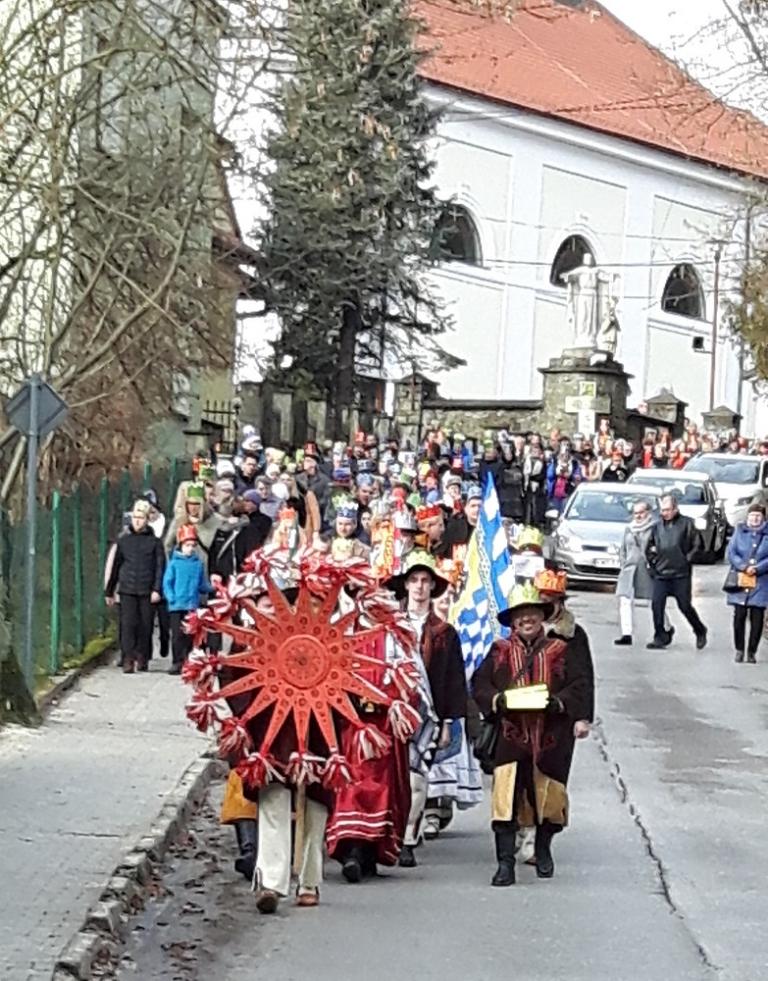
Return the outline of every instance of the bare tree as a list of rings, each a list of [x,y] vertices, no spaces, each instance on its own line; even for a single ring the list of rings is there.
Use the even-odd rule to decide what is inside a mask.
[[[237,230],[226,185],[227,171],[237,171],[240,159],[229,137],[247,111],[268,50],[258,42],[259,4],[247,0],[222,4],[203,0],[8,0],[0,11],[0,130],[4,135],[0,156],[0,396],[7,397],[29,373],[39,371],[65,395],[73,411],[71,421],[46,449],[51,479],[76,478],[93,465],[108,469],[121,464],[140,448],[148,424],[168,411],[175,391],[200,371],[233,363],[234,299],[240,287]],[[21,454],[15,453],[5,475],[4,496],[12,489]],[[0,442],[7,447],[18,434],[6,427]]]

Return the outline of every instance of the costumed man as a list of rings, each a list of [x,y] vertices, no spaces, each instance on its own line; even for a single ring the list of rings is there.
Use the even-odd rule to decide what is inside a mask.
[[[426,538],[426,548],[430,555],[436,555],[441,554],[443,540],[445,532],[445,524],[443,511],[438,503],[428,505],[416,506],[416,519],[420,530]]]
[[[515,582],[522,583],[534,580],[535,576],[545,568],[546,563],[543,556],[544,540],[544,535],[538,528],[530,527],[524,527],[513,542],[513,549],[511,562],[514,572]]]
[[[547,568],[535,574],[534,584],[543,600],[552,604],[552,612],[545,625],[546,634],[572,643],[580,648],[585,661],[592,665],[591,649],[588,637],[583,628],[577,623],[573,614],[566,606],[567,595],[567,576],[565,572]],[[535,864],[535,826],[528,828],[521,828],[518,833],[518,859],[527,864]],[[585,717],[574,722],[573,733],[576,740],[588,737],[594,718],[594,698],[585,705]],[[592,692],[595,684],[592,680]]]
[[[334,536],[331,547],[331,554],[337,558],[356,558],[369,559],[370,549],[358,539],[358,516],[359,506],[357,502],[349,498],[341,498],[335,501]]]
[[[594,694],[594,677],[589,650],[575,640],[546,635],[545,622],[555,611],[552,603],[545,601],[532,583],[514,586],[506,609],[498,615],[501,625],[512,628],[509,639],[496,640],[473,678],[473,694],[487,724],[497,727],[497,737],[491,754],[493,770],[492,819],[498,866],[491,885],[509,886],[515,883],[515,858],[518,827],[536,826],[535,851],[537,877],[550,879],[554,874],[551,844],[553,836],[568,824],[568,799],[566,787],[575,743],[574,724],[591,716]]]
[[[452,742],[452,722],[466,718],[467,696],[462,650],[458,636],[454,628],[434,614],[431,601],[444,593],[449,584],[437,571],[434,558],[423,550],[414,550],[410,555],[401,576],[395,584],[395,592],[405,596],[405,612],[419,640],[419,650],[429,685],[429,695],[437,726],[437,750],[446,749]],[[430,746],[419,745],[417,740],[411,741],[411,806],[399,863],[401,867],[415,867],[417,863],[414,851],[422,839],[422,826],[428,791],[428,772],[435,754],[434,736]]]

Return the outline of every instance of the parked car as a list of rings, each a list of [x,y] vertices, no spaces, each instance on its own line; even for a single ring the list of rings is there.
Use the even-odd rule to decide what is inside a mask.
[[[662,487],[664,493],[674,493],[678,500],[680,512],[693,519],[701,536],[703,548],[695,560],[706,563],[713,563],[723,558],[727,540],[728,526],[723,506],[719,498],[715,484],[706,473],[687,469],[682,471],[671,469],[642,469],[634,472],[628,483]]]
[[[625,528],[631,517],[634,504],[639,499],[646,500],[654,513],[658,515],[661,487],[606,482],[593,482],[579,485],[568,501],[553,530],[553,556],[558,565],[567,572],[569,580],[576,582],[615,582],[621,569],[619,555]]]
[[[768,458],[752,456],[721,453],[704,453],[696,456],[687,462],[682,472],[693,471],[706,474],[714,482],[719,500],[723,500],[723,508],[729,527],[732,529],[745,520],[749,504],[756,500],[766,503],[766,489],[768,485]]]

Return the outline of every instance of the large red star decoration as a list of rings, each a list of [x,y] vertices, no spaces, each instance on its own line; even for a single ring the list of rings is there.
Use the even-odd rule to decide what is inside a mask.
[[[249,558],[250,573],[234,577],[226,584],[216,583],[216,595],[209,606],[188,617],[186,628],[200,646],[210,631],[230,636],[239,652],[224,657],[196,649],[184,667],[183,678],[196,688],[186,714],[202,731],[217,728],[221,756],[239,759],[237,768],[247,786],[258,787],[277,779],[297,784],[319,782],[333,789],[351,780],[350,763],[384,755],[391,742],[377,727],[363,723],[353,698],[388,709],[389,730],[396,739],[408,740],[421,721],[411,702],[418,686],[418,670],[413,654],[415,635],[389,594],[380,588],[362,560],[335,561],[306,550],[291,560],[286,552],[264,549]],[[355,728],[356,759],[350,762],[340,752],[339,720]],[[277,760],[272,751],[275,742],[287,729],[295,749],[288,760]],[[252,598],[254,588],[269,593],[275,610],[272,616],[259,611]],[[238,716],[227,713],[227,699],[251,694],[250,705]],[[218,670],[225,665],[242,676],[217,688]],[[321,734],[326,753],[310,752],[310,727]],[[274,580],[298,587],[297,601],[291,605]],[[259,723],[256,727],[262,733],[260,745],[255,747],[248,723]],[[341,591],[346,588],[348,612],[339,613]],[[252,626],[239,625],[244,612]]]

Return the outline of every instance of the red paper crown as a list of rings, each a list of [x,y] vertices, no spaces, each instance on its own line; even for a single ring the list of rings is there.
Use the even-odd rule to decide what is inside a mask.
[[[442,510],[439,504],[433,504],[431,505],[425,505],[421,506],[416,509],[416,519],[420,522],[441,516]]]

